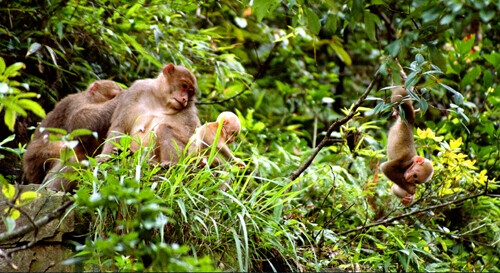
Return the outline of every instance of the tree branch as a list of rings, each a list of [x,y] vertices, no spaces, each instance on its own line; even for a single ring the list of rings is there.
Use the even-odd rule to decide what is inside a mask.
[[[292,181],[296,179],[308,168],[322,148],[327,145],[330,141],[330,136],[332,132],[352,119],[357,112],[357,110],[366,99],[366,98],[371,91],[376,81],[381,77],[377,70],[373,79],[370,83],[366,90],[358,100],[351,108],[350,113],[342,119],[338,120],[331,124],[326,133],[326,135],[318,145],[313,151],[313,152],[301,166],[296,170],[291,173],[290,178]]]
[[[17,229],[11,233],[5,232],[0,234],[0,243],[2,243],[9,240],[26,234],[34,230],[36,225],[38,228],[46,224],[54,219],[59,217],[68,207],[74,203],[74,201],[68,201],[55,210],[49,213],[43,217],[35,221],[34,220],[35,227],[31,224],[26,225],[21,227]]]
[[[461,203],[467,200],[476,198],[483,195],[488,196],[487,192],[483,192],[465,197],[459,199],[450,201],[445,203],[432,206],[419,210],[414,211],[391,218],[386,219],[381,221],[379,221],[363,226],[344,231],[337,233],[337,235],[344,235],[349,233],[361,231],[375,226],[381,225],[385,225],[400,219],[408,217],[412,215],[439,208],[448,206],[452,204],[456,204]]]

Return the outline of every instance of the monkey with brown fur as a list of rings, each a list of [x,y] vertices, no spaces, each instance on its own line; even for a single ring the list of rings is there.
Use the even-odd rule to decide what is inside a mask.
[[[238,166],[243,168],[246,166],[245,163],[233,155],[227,144],[234,142],[235,138],[241,131],[241,126],[239,118],[232,112],[227,111],[220,114],[215,122],[208,123],[196,129],[195,133],[190,140],[189,153],[194,154],[201,154],[203,150],[210,147],[215,141],[218,129],[221,122],[222,122],[222,126],[216,146],[217,150],[226,160],[230,160],[236,162]],[[222,164],[222,160],[217,156],[213,161],[212,166],[216,166]],[[201,162],[200,166],[205,166],[208,160],[204,157]]]
[[[84,92],[70,95],[58,102],[53,110],[48,113],[46,117],[36,129],[34,133],[33,140],[28,144],[26,152],[23,159],[24,163],[23,165],[25,180],[29,183],[41,184],[49,170],[52,172],[58,172],[63,166],[59,163],[55,163],[59,158],[62,149],[66,149],[62,141],[49,141],[49,131],[41,129],[44,128],[59,128],[70,132],[75,129],[82,128],[97,132],[99,139],[89,136],[79,138],[79,143],[74,149],[76,157],[74,161],[85,159],[85,155],[92,155],[103,141],[108,128],[112,113],[116,104],[114,99],[123,89],[113,81],[107,80],[94,81]],[[61,189],[61,185],[48,185],[57,190]]]
[[[401,104],[407,124],[398,115],[396,122],[390,129],[387,141],[387,150],[389,161],[385,162],[381,165],[381,170],[389,179],[395,183],[391,189],[394,194],[402,199],[403,204],[409,204],[413,199],[416,189],[416,184],[421,184],[431,179],[433,172],[433,167],[431,161],[422,157],[418,156],[414,144],[413,132],[415,117],[415,111],[411,101],[404,99],[407,95],[406,91],[403,87],[392,88],[391,102],[396,102]]]
[[[196,77],[183,66],[176,66],[171,63],[163,68],[157,78],[137,80],[130,87],[119,99],[118,105],[113,115],[111,126],[108,132],[108,139],[119,142],[120,134],[124,133],[140,140],[142,145],[147,146],[150,140],[155,141],[155,156],[153,160],[159,162],[165,166],[178,163],[178,151],[182,151],[196,129],[200,124],[195,104],[198,87]],[[109,140],[104,145],[101,160],[107,160],[109,155],[117,150]],[[133,153],[140,147],[132,142],[130,148]]]

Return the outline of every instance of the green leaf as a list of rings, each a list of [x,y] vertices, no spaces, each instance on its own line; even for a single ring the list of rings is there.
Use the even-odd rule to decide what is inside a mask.
[[[307,24],[309,29],[313,34],[317,35],[319,32],[321,28],[321,26],[319,18],[316,14],[311,8],[307,7],[304,10],[307,21]]]
[[[354,24],[360,22],[363,15],[364,7],[364,1],[362,0],[353,0],[352,5],[351,14],[351,18],[350,22]]]
[[[29,48],[28,52],[26,53],[26,57],[27,57],[36,52],[40,49],[42,45],[39,43],[36,42],[32,44],[31,45]]]
[[[282,1],[278,0],[255,0],[253,5],[252,6],[253,13],[256,15],[257,19],[259,22],[268,14],[273,12],[279,4]]]
[[[13,199],[15,196],[16,191],[15,187],[11,184],[3,184],[2,187],[2,192],[4,196],[8,199]]]
[[[440,68],[438,69],[437,70],[434,66],[433,68],[436,70],[445,71],[446,69],[446,60],[443,55],[441,51],[435,46],[429,45],[430,52],[431,56],[431,62],[434,63],[430,66],[434,65],[438,67]]]
[[[6,229],[7,233],[12,233],[14,230],[16,226],[16,224],[15,219],[14,219],[11,217],[7,217],[3,218],[2,216]]]
[[[396,40],[391,43],[392,44],[387,45],[385,49],[392,57],[396,57],[401,49],[401,42],[400,40]]]
[[[342,45],[338,40],[333,41],[335,42],[330,43],[333,49],[339,57],[346,65],[350,66],[352,63],[352,61],[349,55],[344,49]]]
[[[485,69],[483,72],[483,85],[487,88],[491,86],[492,86],[493,82],[493,76],[490,71]]]
[[[8,137],[1,141],[0,142],[0,146],[4,146],[3,145],[14,140],[16,135],[14,134],[9,136]]]
[[[0,74],[3,74],[4,70],[5,72],[6,65],[4,59],[0,57]]]
[[[453,99],[454,99],[455,104],[460,105],[464,104],[463,103],[463,95],[449,86],[442,83],[439,83],[439,85],[440,85],[447,90],[453,93],[454,95]]]
[[[461,82],[461,86],[462,88],[468,85],[469,85],[473,84],[480,75],[481,73],[481,67],[479,66],[475,66],[474,68],[469,70],[464,77]]]
[[[14,112],[11,108],[7,108],[5,109],[4,122],[7,126],[10,131],[12,131],[14,130],[14,126],[16,118],[15,110]]]
[[[440,24],[443,25],[447,25],[453,21],[455,15],[451,14],[446,14],[448,15],[443,16],[440,21]]]
[[[43,133],[44,131],[48,131],[51,134],[55,134],[66,135],[67,133],[67,131],[63,129],[59,128],[44,127],[40,127],[40,132]]]
[[[335,33],[337,29],[337,20],[338,22],[337,16],[333,15],[334,14],[329,14],[327,18],[325,23],[324,28],[332,33]]]
[[[496,11],[493,9],[485,8],[487,9],[482,9],[479,13],[479,15],[482,21],[486,23],[490,21],[495,15]]]
[[[14,77],[18,75],[18,70],[23,69],[25,68],[25,64],[21,62],[17,62],[9,66],[5,71],[5,76],[8,77]]]
[[[93,135],[93,132],[91,130],[87,129],[75,129],[69,134],[69,138],[71,139],[75,139],[76,137],[81,136]]]
[[[20,205],[23,206],[28,204],[35,200],[35,199],[39,197],[39,194],[33,191],[28,191],[21,193],[19,200],[20,200]]]
[[[415,59],[419,65],[421,65],[425,63],[425,60],[421,54],[416,54]]]
[[[46,114],[44,109],[36,102],[31,100],[25,99],[21,99],[17,101],[17,103],[18,105],[27,110],[29,110],[36,114],[38,116],[42,118],[44,118]]]
[[[485,54],[484,57],[487,61],[488,62],[493,65],[495,69],[499,69],[498,68],[500,65],[500,53],[494,52],[496,53],[489,54]]]
[[[475,39],[474,37],[466,41],[460,42],[458,45],[459,52],[462,57],[468,55],[470,52],[474,44]]]
[[[51,57],[53,64],[57,67],[58,67],[56,55],[53,49],[50,47],[46,45],[45,47],[49,53]]]
[[[143,46],[138,43],[135,39],[135,38],[130,36],[126,34],[123,34],[123,36],[134,48],[136,50],[146,59],[156,66],[156,67],[161,68],[162,66],[162,64],[157,60],[150,55],[143,47]]]
[[[379,24],[380,24],[380,19],[375,15],[367,11],[366,10],[364,17],[364,21],[366,33],[370,40],[375,41],[376,41],[376,35],[375,26]]]

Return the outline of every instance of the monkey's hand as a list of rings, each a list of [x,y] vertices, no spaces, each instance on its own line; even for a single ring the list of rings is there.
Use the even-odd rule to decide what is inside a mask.
[[[99,163],[103,163],[108,161],[112,158],[107,154],[99,154],[101,155],[97,155],[96,158],[97,162]]]
[[[405,204],[405,206],[409,204],[413,201],[414,195],[412,194],[407,194],[401,201],[404,206]]]
[[[240,168],[242,169],[246,167],[246,164],[239,158],[235,158],[234,160],[236,161],[236,165]]]

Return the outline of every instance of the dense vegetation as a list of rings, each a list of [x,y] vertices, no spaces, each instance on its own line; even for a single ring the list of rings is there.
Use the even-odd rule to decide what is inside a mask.
[[[154,0],[133,2],[56,0],[52,1],[10,1],[0,9],[0,110],[5,123],[0,144],[2,184],[21,182],[20,159],[36,123],[64,96],[82,90],[95,79],[112,79],[128,87],[136,79],[154,77],[169,61],[190,68],[198,78],[200,90],[198,108],[201,122],[213,121],[224,109],[238,113],[244,130],[232,150],[249,164],[243,171],[230,165],[196,170],[188,157],[177,166],[167,169],[147,164],[148,146],[132,155],[125,152],[103,164],[90,157],[87,165],[75,164],[80,188],[74,194],[76,209],[93,215],[92,230],[86,239],[77,243],[78,255],[67,263],[93,264],[99,270],[242,271],[280,270],[309,271],[330,269],[364,271],[500,271],[500,202],[497,178],[500,174],[500,16],[500,5],[495,1],[449,0],[377,1],[282,0],[222,1]],[[414,103],[419,109],[415,133],[418,153],[434,160],[434,179],[419,187],[415,203],[406,207],[389,191],[391,184],[379,171],[380,163],[387,160],[385,150],[387,131],[393,120],[387,87],[402,83],[401,71],[407,75],[406,86],[417,88]],[[302,172],[296,172],[315,151],[314,161]],[[126,148],[132,139],[126,137],[120,144]],[[4,224],[12,224],[7,215],[3,215]]]

